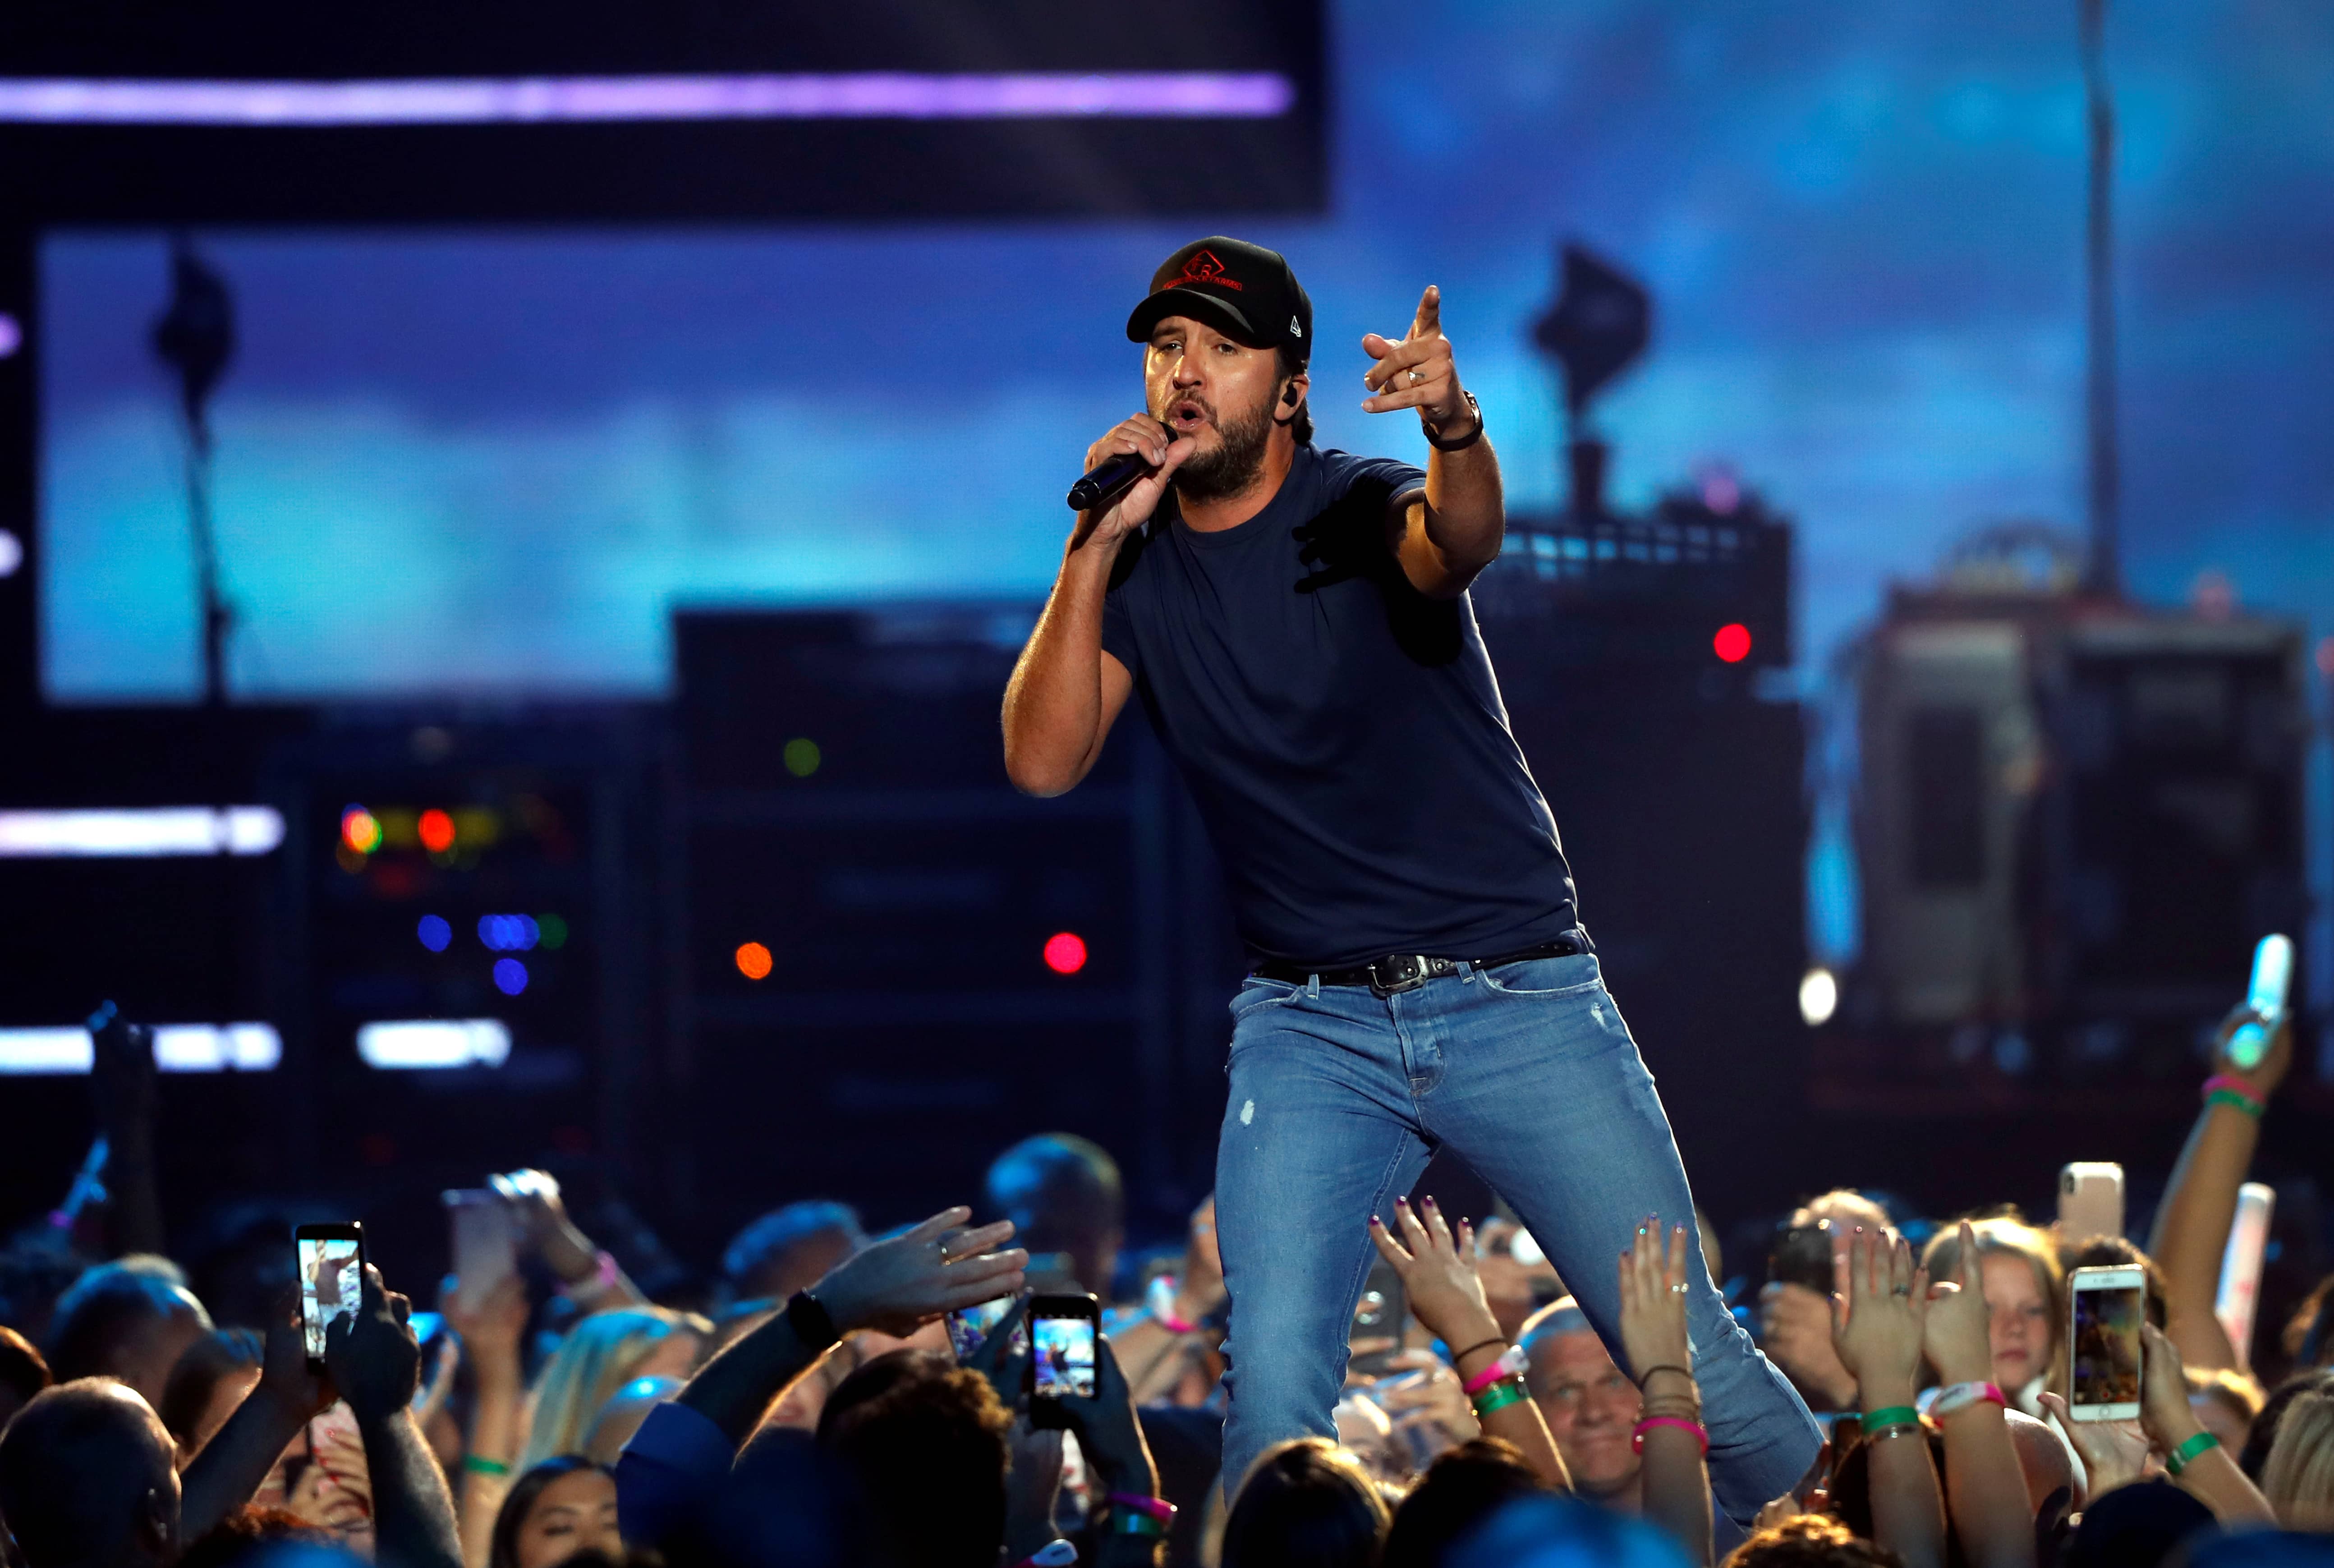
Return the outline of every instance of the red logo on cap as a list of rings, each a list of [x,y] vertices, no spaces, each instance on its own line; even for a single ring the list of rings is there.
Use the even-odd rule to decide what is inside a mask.
[[[1188,258],[1175,284],[1170,286],[1179,286],[1209,284],[1236,291],[1242,291],[1242,285],[1228,276],[1223,265],[1210,250],[1202,249]]]

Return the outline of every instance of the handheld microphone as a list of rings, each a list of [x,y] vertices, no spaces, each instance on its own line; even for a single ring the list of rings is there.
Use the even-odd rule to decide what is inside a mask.
[[[1080,478],[1067,491],[1067,504],[1072,510],[1082,512],[1097,508],[1118,492],[1134,484],[1153,468],[1139,453],[1130,452],[1110,457]]]

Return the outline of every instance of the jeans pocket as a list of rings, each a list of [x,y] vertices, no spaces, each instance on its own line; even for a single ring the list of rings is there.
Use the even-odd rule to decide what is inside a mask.
[[[1486,990],[1495,994],[1533,1000],[1564,997],[1587,993],[1601,985],[1601,973],[1594,954],[1580,953],[1521,961],[1479,971]]]
[[[1250,975],[1245,979],[1229,1004],[1230,1012],[1235,1022],[1259,1011],[1285,1004],[1299,994],[1303,988],[1294,983]]]

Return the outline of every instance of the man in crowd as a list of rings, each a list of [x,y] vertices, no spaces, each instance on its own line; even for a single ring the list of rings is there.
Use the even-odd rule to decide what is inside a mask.
[[[858,1213],[845,1204],[830,1200],[801,1200],[766,1214],[741,1230],[725,1250],[721,1263],[727,1301],[784,1300],[810,1285],[867,1243]]]
[[[984,1182],[988,1217],[1012,1220],[1017,1238],[1032,1255],[1029,1272],[1037,1288],[1090,1292],[1109,1299],[1124,1232],[1124,1198],[1119,1168],[1108,1152],[1088,1139],[1066,1133],[1037,1135],[1009,1147],[991,1164]]]
[[[1542,1411],[1577,1493],[1607,1506],[1633,1514],[1640,1509],[1640,1460],[1631,1440],[1643,1402],[1640,1391],[1615,1362],[1578,1305],[1568,1296],[1541,1309],[1528,1319],[1517,1339],[1528,1355],[1526,1386]]]

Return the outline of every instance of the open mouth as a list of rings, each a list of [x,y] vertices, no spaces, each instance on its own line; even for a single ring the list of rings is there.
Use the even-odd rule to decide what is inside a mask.
[[[1166,423],[1179,433],[1190,433],[1208,422],[1206,411],[1201,405],[1191,400],[1181,400],[1173,404],[1169,411]]]

